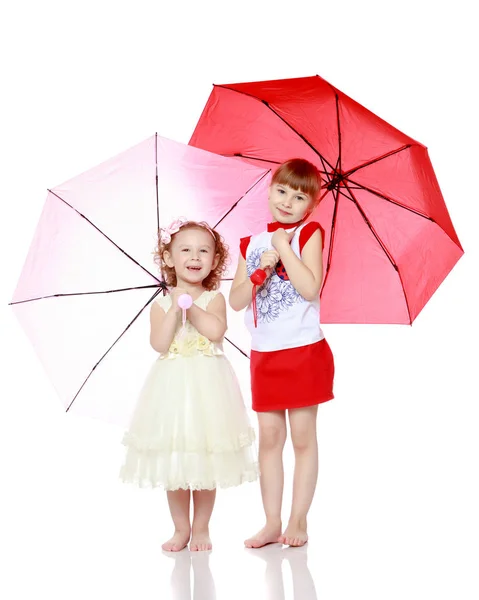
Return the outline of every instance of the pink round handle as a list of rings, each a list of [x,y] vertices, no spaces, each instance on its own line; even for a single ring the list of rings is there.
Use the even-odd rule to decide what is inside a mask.
[[[181,294],[178,298],[177,303],[178,301],[178,305],[182,310],[182,323],[183,327],[185,326],[186,322],[186,310],[190,308],[192,306],[193,302],[193,301],[192,297],[188,294]]]
[[[193,301],[191,296],[188,294],[183,294],[178,297],[178,305],[181,309],[185,310],[189,309],[192,305]]]

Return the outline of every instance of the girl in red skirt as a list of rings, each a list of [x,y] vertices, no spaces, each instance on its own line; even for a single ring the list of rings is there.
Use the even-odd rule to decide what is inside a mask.
[[[272,220],[264,232],[241,240],[239,262],[230,293],[230,306],[237,311],[246,308],[245,321],[252,337],[251,374],[253,409],[258,412],[260,480],[266,524],[257,534],[245,541],[246,547],[255,548],[278,542],[292,546],[302,546],[308,541],[307,516],[315,491],[318,469],[318,453],[316,433],[316,420],[318,405],[333,398],[334,363],[332,354],[320,326],[319,294],[323,273],[322,262],[323,232],[319,223],[306,221],[319,202],[321,181],[319,172],[314,165],[303,159],[292,159],[282,164],[273,176],[268,199]],[[282,455],[286,437],[286,410],[288,415],[295,456],[292,509],[286,530],[282,529],[281,513],[284,475]],[[257,269],[263,269],[268,276],[256,290],[250,278]]]

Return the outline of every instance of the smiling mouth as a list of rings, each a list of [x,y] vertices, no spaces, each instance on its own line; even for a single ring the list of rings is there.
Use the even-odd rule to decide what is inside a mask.
[[[188,270],[195,271],[200,271],[201,269],[201,267],[193,267],[189,266],[191,267],[187,267]]]
[[[283,215],[286,216],[292,216],[291,213],[287,212],[283,210],[278,207],[279,212]]]

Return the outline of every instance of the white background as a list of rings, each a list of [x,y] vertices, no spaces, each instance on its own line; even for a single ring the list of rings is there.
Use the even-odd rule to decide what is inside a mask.
[[[3,8],[1,31],[1,301],[1,494],[2,596],[14,599],[40,595],[56,598],[100,598],[209,599],[325,600],[359,598],[446,598],[477,599],[479,595],[478,391],[477,308],[478,247],[477,238],[478,201],[477,38],[469,0],[446,3],[404,0],[400,2],[268,2],[115,2],[85,0],[80,3],[30,0]],[[242,539],[261,527],[262,517],[258,484],[219,493],[211,530],[215,547],[211,556],[194,557],[190,581],[190,557],[184,552],[175,562],[161,553],[161,543],[172,533],[164,495],[125,487],[116,478],[123,454],[119,432],[98,422],[67,417],[8,306],[48,189],[155,133],[187,143],[213,84],[304,76],[319,74],[347,94],[428,147],[449,211],[466,253],[412,326],[325,326],[325,331],[337,359],[336,399],[320,408],[318,423],[320,446],[320,477],[309,523],[311,539],[306,552],[272,549],[255,555],[242,549]],[[290,500],[292,451],[287,445],[285,519]]]

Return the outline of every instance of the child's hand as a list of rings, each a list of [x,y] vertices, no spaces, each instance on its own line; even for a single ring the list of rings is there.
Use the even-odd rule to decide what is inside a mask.
[[[268,275],[274,270],[280,258],[278,252],[275,250],[269,250],[262,253],[260,260],[260,267],[268,273]]]
[[[289,246],[292,239],[294,235],[295,231],[288,232],[281,228],[275,231],[272,237],[272,244],[275,249],[279,252],[281,252],[283,248]]]
[[[179,287],[177,287],[172,289],[170,293],[172,304],[172,308],[175,312],[179,312],[182,310],[178,305],[178,298],[183,294],[188,294],[187,290],[184,290],[186,289]]]

